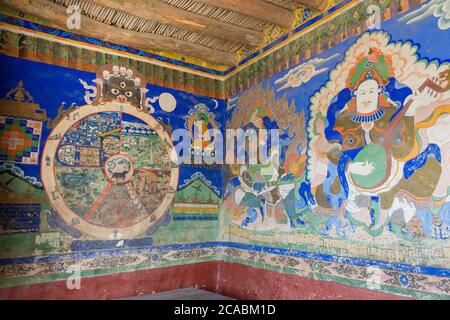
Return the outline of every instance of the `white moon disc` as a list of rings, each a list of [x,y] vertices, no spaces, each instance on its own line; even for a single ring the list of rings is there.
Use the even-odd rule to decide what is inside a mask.
[[[175,98],[172,94],[168,93],[162,93],[159,98],[159,104],[162,110],[166,112],[170,112],[174,111],[177,105],[177,102]]]

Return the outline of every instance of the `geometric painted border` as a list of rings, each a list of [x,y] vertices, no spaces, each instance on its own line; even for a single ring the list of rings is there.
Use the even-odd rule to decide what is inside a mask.
[[[30,165],[37,165],[38,163],[40,145],[42,130],[42,122],[40,121],[31,120],[0,116],[0,143],[1,147],[0,157],[0,161]],[[14,139],[14,141],[4,139],[7,134],[9,139]]]
[[[105,251],[97,251],[77,252],[39,256],[15,258],[8,258],[0,259],[0,266],[15,264],[23,264],[39,262],[43,262],[60,261],[68,259],[80,259],[134,253],[165,251],[188,250],[215,247],[220,247],[247,250],[257,252],[261,252],[283,256],[317,260],[328,262],[341,263],[349,265],[371,267],[376,267],[382,269],[436,276],[450,278],[450,269],[427,266],[416,266],[405,264],[365,259],[344,257],[340,256],[324,254],[320,254],[304,251],[264,246],[251,245],[240,243],[219,241],[217,242],[210,242],[186,244],[178,244],[138,248],[121,249],[117,249]]]
[[[150,247],[89,252],[76,252],[44,256],[4,259],[0,259],[0,287],[17,285],[17,280],[23,277],[42,277],[61,274],[67,271],[68,267],[73,264],[80,266],[83,275],[90,272],[97,274],[99,269],[105,269],[106,274],[114,271],[110,269],[111,263],[123,271],[160,267],[167,264],[185,263],[189,261],[221,260],[241,263],[305,277],[337,282],[362,287],[368,287],[367,280],[377,268],[380,286],[379,290],[407,296],[422,298],[432,298],[450,299],[450,269],[425,266],[417,266],[364,259],[351,258],[293,250],[261,246],[257,246],[231,242],[205,242],[207,243],[180,244]]]
[[[423,274],[414,273],[397,269],[384,269],[368,265],[358,265],[341,262],[320,260],[303,258],[298,255],[282,255],[274,253],[267,253],[268,250],[258,251],[225,247],[223,253],[224,261],[233,262],[295,275],[302,277],[325,281],[331,281],[364,288],[423,299],[450,299],[450,278]]]

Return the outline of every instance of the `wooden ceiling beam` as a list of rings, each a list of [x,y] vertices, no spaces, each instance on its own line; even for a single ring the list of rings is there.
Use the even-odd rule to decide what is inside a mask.
[[[263,33],[259,31],[248,29],[224,22],[183,10],[159,0],[89,0],[89,2],[105,7],[111,8],[120,11],[154,22],[170,25],[189,31],[197,32],[202,34],[221,39],[240,43],[253,46],[260,46],[264,44],[265,37]]]
[[[327,7],[328,1],[329,0],[293,0],[297,3],[304,6],[312,8],[316,10],[323,11]]]
[[[198,58],[213,64],[220,65],[234,66],[238,63],[238,58],[236,54],[223,52],[200,45],[166,36],[149,33],[138,32],[127,30],[109,25],[83,15],[81,15],[81,30],[69,30],[72,32],[94,38],[143,50],[159,50],[170,51],[189,56]],[[1,5],[12,8],[26,14],[47,20],[67,30],[67,21],[68,17],[65,7],[46,0],[1,0]]]
[[[294,15],[292,11],[269,3],[262,0],[194,0],[194,1],[214,6],[233,11],[277,25],[281,27],[290,29],[294,21]]]

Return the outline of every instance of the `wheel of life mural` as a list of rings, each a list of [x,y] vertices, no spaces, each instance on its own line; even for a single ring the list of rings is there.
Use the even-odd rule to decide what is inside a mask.
[[[89,237],[100,239],[119,239],[130,238],[140,235],[160,221],[168,211],[174,197],[178,182],[178,168],[172,164],[170,157],[173,147],[169,134],[163,128],[150,114],[141,111],[132,105],[111,102],[102,105],[94,106],[87,105],[72,111],[57,124],[46,143],[42,159],[42,180],[51,203],[54,209],[66,223]]]

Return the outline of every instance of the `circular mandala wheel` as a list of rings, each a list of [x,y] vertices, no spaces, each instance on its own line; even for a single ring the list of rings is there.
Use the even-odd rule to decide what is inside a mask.
[[[74,110],[60,121],[54,129],[46,142],[42,159],[42,181],[51,204],[67,225],[76,229],[89,238],[104,239],[129,239],[144,233],[151,227],[157,226],[168,210],[173,200],[178,185],[179,169],[170,159],[174,148],[169,135],[154,118],[130,105],[113,102],[97,106],[87,105]]]

